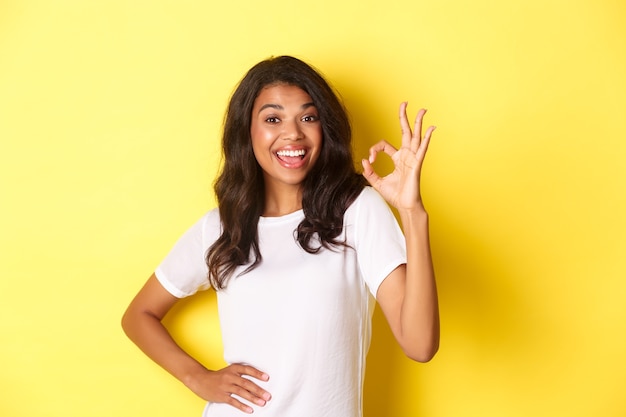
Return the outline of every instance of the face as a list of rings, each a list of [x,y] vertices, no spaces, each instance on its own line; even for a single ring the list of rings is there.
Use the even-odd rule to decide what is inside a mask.
[[[298,189],[305,178],[318,159],[322,144],[322,129],[317,110],[310,96],[300,88],[292,85],[277,84],[266,87],[262,90],[256,99],[252,110],[251,121],[251,138],[253,150],[257,161],[263,170],[266,190],[270,192],[286,187],[294,187]]]

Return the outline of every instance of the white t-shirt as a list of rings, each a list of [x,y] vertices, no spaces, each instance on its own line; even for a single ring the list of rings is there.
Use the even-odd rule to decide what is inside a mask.
[[[240,268],[227,283],[226,289],[216,292],[226,363],[248,363],[271,376],[268,382],[254,381],[272,394],[272,398],[263,408],[249,403],[257,417],[360,417],[362,413],[362,386],[371,332],[371,318],[375,302],[374,297],[381,282],[398,266],[406,262],[405,240],[396,220],[382,197],[370,187],[366,187],[345,213],[343,234],[338,239],[346,238],[348,246],[332,250],[322,249],[316,254],[308,254],[296,243],[294,231],[304,217],[302,210],[280,217],[260,217],[258,225],[259,244],[263,260],[254,270],[237,277]],[[156,276],[164,287],[176,297],[184,297],[210,287],[204,254],[220,234],[219,212],[213,209],[186,232],[156,270]],[[209,403],[205,409],[204,417],[242,417],[244,413],[226,404]]]

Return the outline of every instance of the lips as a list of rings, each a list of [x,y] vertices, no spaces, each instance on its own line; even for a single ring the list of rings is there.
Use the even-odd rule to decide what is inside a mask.
[[[278,150],[275,154],[278,160],[282,166],[289,168],[298,168],[303,165],[304,160],[307,154],[306,149],[301,148],[299,149],[284,149]]]

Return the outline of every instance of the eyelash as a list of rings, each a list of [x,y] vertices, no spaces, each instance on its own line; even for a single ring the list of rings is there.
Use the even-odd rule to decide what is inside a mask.
[[[304,116],[301,120],[305,122],[314,122],[319,121],[319,116],[313,115],[306,115],[308,116]],[[266,122],[273,124],[277,123],[281,120],[279,118],[274,116],[270,116],[265,119]]]

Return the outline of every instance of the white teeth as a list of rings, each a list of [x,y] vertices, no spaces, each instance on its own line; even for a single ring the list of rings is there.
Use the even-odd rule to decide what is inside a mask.
[[[281,150],[277,152],[278,157],[279,156],[286,157],[293,157],[304,156],[305,154],[305,150],[303,149],[299,149],[301,150]]]

